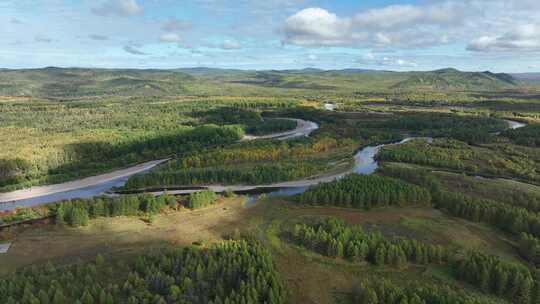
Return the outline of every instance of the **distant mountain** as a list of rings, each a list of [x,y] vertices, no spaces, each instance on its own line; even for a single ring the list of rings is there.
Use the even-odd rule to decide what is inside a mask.
[[[225,69],[215,68],[199,67],[196,67],[192,68],[182,68],[176,69],[174,70],[180,72],[195,76],[212,75],[217,76],[215,75],[234,74],[243,74],[248,72],[250,71],[235,69]]]
[[[484,72],[463,72],[452,68],[448,68],[427,72],[409,72],[410,76],[406,79],[395,84],[392,88],[408,90],[413,89],[440,90],[473,90],[477,91],[490,90],[498,90],[516,87],[518,82],[511,75],[502,73],[493,73],[488,71]]]
[[[451,68],[425,72],[399,72],[359,69],[325,70],[310,68],[299,70],[268,70],[264,71],[229,69],[219,69],[202,67],[167,70],[148,69],[144,70],[134,69],[100,69],[47,67],[40,69],[12,70],[0,70],[0,96],[77,97],[108,96],[164,96],[206,94],[257,94],[269,95],[278,94],[301,94],[319,91],[350,94],[354,92],[400,90],[450,90],[497,91],[516,88],[525,76],[521,75],[518,79],[509,74],[485,72],[463,72]],[[529,79],[534,76],[526,75]]]
[[[529,82],[540,83],[540,73],[518,73],[516,74],[511,74],[511,76],[520,81]]]
[[[0,71],[0,95],[19,96],[75,97],[96,96],[144,96],[175,95],[185,93],[184,83],[194,79],[188,74],[173,71],[161,70],[108,69],[64,68],[48,67],[41,69],[15,70],[6,70]]]

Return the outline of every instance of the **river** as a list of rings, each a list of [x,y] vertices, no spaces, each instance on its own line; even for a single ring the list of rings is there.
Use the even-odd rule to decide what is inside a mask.
[[[223,186],[219,185],[202,187],[216,192],[231,191],[244,194],[245,193],[256,192],[257,194],[250,195],[246,206],[249,206],[256,201],[258,196],[262,193],[267,196],[275,196],[292,195],[301,193],[311,186],[324,182],[328,182],[339,179],[351,173],[365,174],[368,175],[374,173],[378,167],[378,163],[375,158],[381,148],[387,145],[397,145],[405,143],[415,139],[422,139],[432,143],[433,138],[428,137],[409,137],[393,143],[365,147],[358,151],[354,156],[355,163],[352,170],[338,174],[318,178],[278,183],[267,185],[245,186]],[[77,198],[87,198],[100,195],[114,187],[122,186],[132,174],[102,183],[96,184],[86,188],[81,188],[74,190],[32,197],[27,199],[17,200],[7,203],[0,202],[0,211],[7,210],[12,210],[19,207],[24,207],[35,206],[56,201]],[[313,122],[305,121],[302,125],[301,129],[310,133],[296,132],[291,132],[292,137],[307,136],[319,126]],[[173,194],[186,194],[200,190],[201,186],[191,189],[185,187],[181,190],[169,190],[168,193]],[[510,129],[515,129],[524,127],[528,124],[510,120],[504,120],[507,121]],[[163,193],[163,191],[151,192],[157,195]],[[284,139],[281,135],[278,139]]]
[[[0,193],[0,211],[7,211],[25,207],[32,207],[57,201],[80,198],[89,198],[103,194],[114,187],[122,187],[132,175],[147,172],[156,166],[169,160],[170,159],[163,159],[140,164],[127,168],[118,170],[108,173],[59,184],[38,186],[6,193]],[[297,126],[294,130],[257,137],[246,136],[241,140],[267,139],[286,140],[299,137],[308,136],[320,127],[314,122],[298,119],[289,119],[295,121],[297,121]]]

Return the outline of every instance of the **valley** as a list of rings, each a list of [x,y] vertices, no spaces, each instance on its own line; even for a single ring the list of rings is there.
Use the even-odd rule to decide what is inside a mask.
[[[241,298],[250,303],[368,303],[365,296],[390,297],[380,286],[406,298],[438,299],[428,303],[536,303],[540,296],[540,278],[537,271],[540,231],[539,138],[540,109],[530,87],[507,75],[440,70],[431,72],[398,73],[338,71],[259,71],[195,70],[150,72],[114,70],[86,72],[75,69],[46,69],[33,72],[36,84],[27,89],[22,79],[0,102],[0,169],[0,245],[8,249],[0,255],[0,296],[16,304],[14,296],[31,298],[96,299],[100,302],[199,303]],[[68,76],[74,83],[68,96],[51,89],[49,81]],[[52,291],[46,285],[52,282],[73,282],[73,290],[55,287]],[[87,85],[89,74],[96,78],[91,91]],[[17,71],[8,71],[13,83],[18,81]],[[12,282],[33,282],[31,288]],[[225,88],[226,94],[216,94],[218,87]],[[254,278],[268,283],[259,287]],[[170,89],[180,82],[183,89]],[[214,281],[217,272],[223,280]],[[208,287],[221,286],[214,292]]]

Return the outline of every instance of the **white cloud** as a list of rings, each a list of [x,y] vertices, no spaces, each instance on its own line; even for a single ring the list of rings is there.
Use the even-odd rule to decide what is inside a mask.
[[[161,42],[170,43],[179,43],[183,40],[182,39],[178,34],[174,33],[165,33],[160,36],[160,40]]]
[[[174,17],[171,17],[163,24],[162,29],[165,31],[172,32],[177,31],[181,31],[189,29],[192,27],[192,23],[190,21],[184,20],[180,20]]]
[[[286,21],[283,30],[285,36],[282,42],[304,46],[328,46],[345,44],[351,39],[350,35],[350,20],[340,18],[336,15],[321,8],[307,8],[289,17]]]
[[[316,61],[320,58],[318,56],[313,54],[309,54],[308,56],[308,60],[311,61]]]
[[[511,31],[499,36],[482,36],[471,41],[466,49],[472,51],[484,52],[495,51],[505,52],[510,51],[540,51],[540,24],[529,24],[523,25],[517,27]]]
[[[445,3],[426,7],[407,5],[397,5],[389,6],[379,9],[373,9],[361,12],[351,18],[338,16],[321,8],[311,8],[300,11],[287,19],[282,30],[283,35],[282,42],[286,44],[291,44],[310,47],[331,46],[367,47],[382,47],[393,46],[403,48],[442,44],[450,42],[449,33],[440,34],[437,29],[450,24],[459,24],[464,17],[458,13],[458,4]]]
[[[98,7],[92,8],[92,12],[97,15],[104,16],[113,16],[113,15],[125,17],[131,16],[143,13],[143,8],[138,4],[136,0],[106,0],[102,5]]]
[[[241,47],[240,43],[237,42],[232,40],[226,40],[221,44],[220,48],[227,50],[230,50],[241,49]]]
[[[355,61],[358,63],[364,65],[372,66],[402,68],[406,67],[411,68],[418,67],[417,63],[413,61],[391,56],[378,56],[372,53],[373,52],[368,52]]]
[[[373,9],[358,13],[353,19],[355,26],[372,28],[387,29],[409,25],[428,24],[453,24],[462,22],[463,15],[460,11],[463,7],[455,3],[449,2],[427,6],[401,5],[391,5],[383,8]]]

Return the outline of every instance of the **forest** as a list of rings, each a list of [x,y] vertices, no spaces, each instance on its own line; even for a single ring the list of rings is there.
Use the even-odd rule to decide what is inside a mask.
[[[401,239],[387,240],[376,232],[363,232],[362,228],[348,225],[344,221],[333,218],[328,218],[309,224],[296,224],[290,234],[290,239],[297,244],[331,258],[343,258],[353,262],[366,261],[378,266],[388,265],[396,268],[405,267],[405,263],[425,264],[434,263],[452,265],[452,275],[458,280],[474,285],[479,288],[482,292],[507,298],[517,304],[524,304],[537,303],[540,299],[540,278],[536,272],[532,272],[526,267],[519,264],[508,262],[498,257],[473,251],[469,251],[464,254],[440,246],[423,244],[415,240]],[[392,295],[386,294],[392,290],[374,290],[374,286],[364,285],[353,292],[353,299],[359,303],[403,303],[403,299],[417,303],[445,303],[446,297],[453,296],[458,301],[474,301],[471,297],[448,294],[448,290],[435,288],[424,294],[414,289],[406,291],[407,289]]]
[[[11,81],[8,89],[0,83],[0,92],[28,92],[17,96],[0,96],[0,192],[103,174],[150,160],[171,158],[149,171],[131,176],[125,185],[91,198],[65,200],[43,205],[0,212],[0,250],[9,250],[0,254],[0,303],[56,304],[125,303],[243,303],[436,304],[540,304],[540,167],[538,86],[509,83],[505,75],[444,70],[422,73],[334,71],[233,71],[180,69],[172,71],[95,71],[52,69],[0,72],[0,82]],[[333,180],[305,188],[272,189],[269,194],[199,191],[174,197],[165,191],[203,185],[256,185],[295,180]],[[376,156],[378,169],[371,175],[351,174],[359,150],[387,143]],[[306,137],[281,140],[256,138],[297,128],[296,118],[314,122],[320,127]],[[528,125],[509,130],[508,119]],[[391,144],[409,137],[422,137],[402,144]],[[161,196],[144,192],[165,190]],[[62,76],[65,83],[53,83]]]
[[[364,232],[361,227],[349,227],[344,221],[334,218],[329,218],[312,224],[296,224],[290,234],[291,240],[297,244],[326,256],[336,258],[344,258],[353,262],[358,262],[367,261],[375,265],[391,265],[398,268],[404,267],[407,262],[422,264],[435,263],[442,263],[448,259],[448,251],[444,248],[440,246],[423,244],[417,241],[404,239],[390,240],[385,239],[380,233],[374,232]]]
[[[378,207],[395,205],[399,206],[412,205],[430,205],[431,201],[431,196],[428,190],[396,179],[371,175],[370,176],[355,174],[351,174],[346,177],[336,181],[320,184],[309,189],[298,197],[300,202],[306,204],[332,205],[336,206],[351,207],[368,210],[374,207]]]
[[[79,303],[83,304],[142,303],[201,303],[285,303],[287,292],[279,275],[275,269],[273,261],[268,251],[258,243],[241,240],[230,240],[204,248],[189,247],[166,250],[157,250],[153,253],[137,256],[127,261],[118,261],[99,255],[92,262],[63,266],[47,265],[22,269],[7,277],[0,279],[0,297],[6,304],[27,303],[49,303],[58,304]]]

